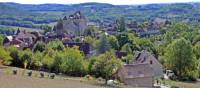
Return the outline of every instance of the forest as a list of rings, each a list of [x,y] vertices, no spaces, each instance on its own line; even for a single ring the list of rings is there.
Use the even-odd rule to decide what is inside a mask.
[[[118,17],[123,16],[126,18],[126,21],[130,21],[132,20],[136,21],[141,22],[149,21],[156,18],[161,18],[175,21],[176,22],[183,22],[187,23],[194,24],[198,23],[200,19],[200,14],[199,7],[200,9],[200,5],[197,1],[197,3],[186,3],[164,4],[158,4],[136,5],[116,5],[101,3],[85,3],[68,5],[58,4],[42,4],[38,5],[30,4],[6,3],[0,3],[0,14],[1,12],[0,20],[1,18],[0,24],[3,25],[19,26],[23,27],[34,28],[39,28],[38,25],[43,24],[47,24],[52,22],[56,22],[59,19],[67,15],[69,15],[76,11],[82,11],[86,16],[89,22],[95,22],[99,23],[104,22],[110,23],[113,19],[114,20],[118,19]]]

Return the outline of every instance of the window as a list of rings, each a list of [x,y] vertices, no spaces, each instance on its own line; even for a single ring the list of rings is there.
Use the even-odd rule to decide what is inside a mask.
[[[153,62],[154,61],[150,60],[150,64],[153,64]]]
[[[128,76],[131,76],[132,74],[132,72],[130,71],[128,71]]]
[[[138,71],[138,76],[140,77],[144,77],[144,72],[140,71]]]

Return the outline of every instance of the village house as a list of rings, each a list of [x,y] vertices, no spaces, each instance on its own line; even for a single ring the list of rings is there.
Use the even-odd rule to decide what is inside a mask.
[[[154,81],[153,76],[154,76],[153,73],[151,66],[150,68],[148,64],[128,64],[126,65],[125,65],[119,70],[118,75],[120,77],[120,81],[124,82],[125,84],[130,85],[137,87],[152,88],[153,88]]]
[[[160,30],[161,28],[166,26],[172,23],[169,23],[171,22],[165,19],[157,18],[156,18],[152,20],[150,20],[150,21],[146,23],[144,27],[140,27],[138,23],[136,21],[132,21],[127,24],[127,27],[131,29],[137,34],[141,37],[152,36],[152,35],[156,35],[160,34]]]
[[[3,45],[5,48],[11,46],[12,44],[15,48],[16,47],[21,50],[28,48],[32,49],[34,45],[38,40],[42,40],[43,39],[41,34],[38,32],[27,32],[24,30],[22,31],[18,29],[16,34],[12,36],[6,36],[6,37],[3,41]]]
[[[156,58],[150,53],[145,50],[144,50],[140,52],[136,52],[133,59],[130,64],[126,64],[119,70],[117,74],[118,74],[119,79],[126,84],[135,86],[145,88],[154,88],[154,79],[163,75],[163,71],[162,66]]]

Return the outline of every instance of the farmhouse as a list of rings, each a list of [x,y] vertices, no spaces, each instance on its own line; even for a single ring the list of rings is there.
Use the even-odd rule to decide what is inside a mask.
[[[161,76],[163,73],[162,65],[160,64],[154,56],[145,50],[144,50],[140,52],[136,52],[132,61],[131,64],[125,64],[118,72],[118,76],[120,80],[126,84],[136,86],[138,87],[153,88],[154,83],[154,79],[157,77]]]
[[[135,86],[139,87],[152,88],[153,88],[154,79],[153,78],[154,75],[151,66],[150,68],[148,64],[126,64],[128,65],[124,65],[120,70],[118,73],[118,77],[119,76],[121,81],[122,81],[126,84]]]

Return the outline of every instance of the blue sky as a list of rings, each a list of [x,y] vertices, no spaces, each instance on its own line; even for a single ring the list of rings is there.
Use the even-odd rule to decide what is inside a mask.
[[[89,2],[93,2],[108,3],[118,5],[122,5],[129,4],[127,5],[136,4],[143,4],[158,3],[168,3],[183,2],[200,2],[200,0],[0,0],[0,2],[15,2],[25,4],[38,4],[51,3],[66,4],[71,4]]]

